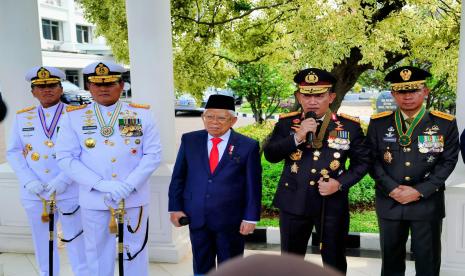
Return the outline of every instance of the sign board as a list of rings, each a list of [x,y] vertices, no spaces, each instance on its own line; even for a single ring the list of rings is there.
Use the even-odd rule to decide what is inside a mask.
[[[395,110],[397,107],[397,106],[393,97],[390,91],[385,91],[380,93],[376,101],[376,113],[379,113],[385,111],[391,110]]]

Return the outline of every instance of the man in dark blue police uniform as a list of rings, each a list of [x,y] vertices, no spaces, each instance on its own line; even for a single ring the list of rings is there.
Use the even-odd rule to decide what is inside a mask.
[[[309,68],[299,72],[294,78],[298,88],[296,96],[303,110],[282,115],[264,149],[264,153],[267,160],[274,163],[284,160],[285,163],[274,200],[274,204],[280,211],[281,251],[305,255],[309,238],[314,226],[322,239],[321,253],[324,265],[329,265],[345,273],[347,268],[345,253],[345,239],[348,233],[349,220],[348,197],[349,188],[360,180],[368,170],[369,156],[368,150],[364,143],[364,136],[358,119],[344,114],[337,115],[330,110],[329,106],[334,100],[336,96],[332,88],[336,81],[330,73],[316,68]],[[348,157],[351,164],[347,170],[345,165]],[[325,175],[327,181],[323,181]]]
[[[410,231],[415,259],[416,275],[439,275],[441,259],[441,243],[440,243],[442,220],[445,216],[444,196],[445,182],[457,163],[459,149],[457,123],[452,115],[436,111],[427,111],[422,103],[429,92],[425,85],[425,79],[431,75],[422,69],[407,66],[395,69],[386,76],[385,80],[391,82],[392,94],[398,106],[398,110],[385,112],[372,116],[367,135],[367,141],[371,149],[373,166],[370,172],[376,183],[376,208],[380,230],[380,239],[382,254],[382,275],[405,275],[406,242]]]

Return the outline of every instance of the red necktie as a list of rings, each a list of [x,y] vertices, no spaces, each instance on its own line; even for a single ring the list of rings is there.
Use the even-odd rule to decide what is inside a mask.
[[[211,140],[213,144],[210,154],[210,160],[209,158],[210,164],[211,173],[213,173],[218,164],[219,158],[219,153],[217,145],[222,141],[222,139],[217,137],[215,137],[211,139]]]

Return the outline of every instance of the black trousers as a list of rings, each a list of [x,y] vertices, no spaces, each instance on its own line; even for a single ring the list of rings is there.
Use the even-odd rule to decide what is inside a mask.
[[[309,239],[314,226],[319,236],[321,232],[321,216],[300,216],[280,211],[280,226],[281,248],[282,252],[290,253],[305,256]],[[324,266],[329,266],[345,274],[347,270],[347,265],[345,253],[345,239],[348,234],[349,220],[349,214],[346,212],[340,216],[325,216],[323,228],[323,246],[321,253]]]
[[[406,243],[410,230],[413,252],[415,263],[416,275],[427,276],[438,276],[440,272],[441,256],[441,241],[442,219],[427,221],[399,220],[389,220],[378,217],[380,232],[380,239],[382,259],[382,267],[381,276],[401,276],[405,275]]]

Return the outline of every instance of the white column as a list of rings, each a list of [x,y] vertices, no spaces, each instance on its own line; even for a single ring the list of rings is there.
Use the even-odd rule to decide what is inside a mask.
[[[161,132],[161,138],[163,154],[163,162],[152,178],[152,192],[150,212],[151,220],[149,242],[149,249],[150,259],[154,261],[178,262],[189,249],[189,241],[186,227],[175,229],[171,226],[167,209],[168,188],[176,155],[175,140],[173,67],[172,54],[170,0],[144,0],[136,1],[126,0],[129,40],[129,48],[131,68],[131,83],[132,97],[134,102],[150,104],[157,120],[158,126]]]
[[[447,182],[446,197],[446,216],[443,227],[442,246],[442,258],[441,275],[446,276],[461,275],[465,275],[465,183],[465,166],[460,155],[459,155],[459,160],[453,173],[449,178]],[[457,95],[456,102],[457,109],[456,116],[460,134],[465,126],[465,109],[462,107],[465,102],[465,20],[463,15],[465,15],[465,5],[462,4],[460,36],[458,73]]]
[[[3,95],[9,109],[8,116],[2,124],[7,135],[6,140],[10,131],[10,127],[16,110],[31,105],[34,101],[30,91],[30,85],[24,78],[25,73],[30,67],[42,64],[41,53],[40,34],[38,22],[38,5],[36,0],[0,0],[0,7],[0,81]],[[18,183],[14,174],[8,164],[4,163],[0,167],[0,252],[33,252],[32,242],[29,228],[26,217],[20,202]]]

